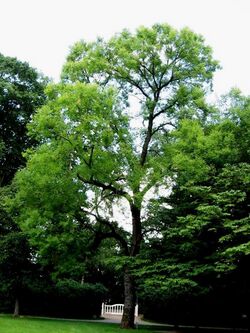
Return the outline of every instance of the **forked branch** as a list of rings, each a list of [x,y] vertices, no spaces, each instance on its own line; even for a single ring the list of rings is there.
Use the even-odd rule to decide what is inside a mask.
[[[123,250],[125,255],[129,255],[128,245],[126,239],[121,235],[121,231],[118,226],[104,218],[99,215],[81,208],[81,211],[87,215],[89,215],[95,218],[97,222],[98,222],[102,225],[108,228],[111,231],[107,232],[99,231],[99,236],[96,235],[96,242],[99,238],[100,240],[100,241],[106,238],[112,238],[116,239],[118,243],[119,243]]]

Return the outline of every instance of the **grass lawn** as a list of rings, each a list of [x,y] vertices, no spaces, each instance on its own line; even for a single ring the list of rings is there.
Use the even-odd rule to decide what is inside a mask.
[[[102,322],[98,323],[61,320],[48,319],[30,318],[17,318],[15,319],[9,316],[0,316],[0,333],[108,333],[135,332],[139,330],[121,330],[118,324],[107,324]],[[139,331],[141,333],[151,333],[154,331],[140,328]]]

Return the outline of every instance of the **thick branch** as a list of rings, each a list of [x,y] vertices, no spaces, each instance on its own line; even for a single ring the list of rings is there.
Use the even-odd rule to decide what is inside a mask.
[[[142,64],[140,65],[152,76],[154,83],[154,84],[155,85],[157,92],[159,87],[157,82],[155,78],[155,69],[154,62],[152,62],[152,72],[146,65]],[[153,89],[152,85],[148,83],[148,80],[146,76],[145,77],[145,78],[147,82],[151,88],[153,91]]]
[[[75,151],[79,153],[79,149],[77,149],[70,139],[60,134],[59,133],[58,137],[61,138],[66,141],[70,143],[70,144],[74,149]],[[85,164],[90,167],[92,163],[92,160],[94,147],[93,145],[91,148],[91,153],[90,157],[89,162],[83,157],[82,158]]]
[[[152,135],[153,135],[162,129],[165,129],[163,128],[167,125],[173,126],[171,127],[178,128],[171,122],[166,122],[161,124],[152,131]]]
[[[91,147],[90,157],[89,158],[88,166],[91,168],[93,160],[94,146],[93,144]]]
[[[155,64],[153,60],[152,62],[152,70],[151,72],[148,68],[148,70],[151,74],[153,78],[156,89],[157,87],[157,93],[159,97],[159,86],[157,81],[155,77]],[[156,95],[155,96],[156,98]]]
[[[149,80],[147,77],[146,73],[144,72],[143,74],[143,72],[139,67],[139,73],[140,71],[142,78],[143,76],[146,81],[148,85],[151,89],[153,91],[154,89]],[[141,64],[141,65],[145,70],[149,71],[150,75],[151,74],[150,72],[145,65]]]
[[[127,197],[128,197],[128,193],[125,191],[121,189],[116,188],[116,187],[111,184],[105,184],[97,180],[92,179],[94,178],[88,179],[90,180],[83,178],[78,172],[77,175],[78,179],[82,181],[83,183],[96,186],[104,190],[108,190],[112,192],[113,194],[122,196]]]
[[[102,232],[101,233],[103,238],[101,240],[105,239],[106,238],[113,238],[117,240],[123,249],[126,255],[128,255],[129,254],[127,242],[126,241],[115,227],[113,223],[103,218],[98,215],[83,209],[82,207],[81,210],[84,213],[94,217],[99,223],[109,228],[110,230],[111,231],[106,233]]]
[[[171,76],[168,81],[167,81],[164,83],[160,85],[159,89],[160,91],[165,88],[172,82],[174,81],[174,75],[172,70]],[[163,76],[161,79],[161,83],[162,81]]]
[[[148,152],[149,143],[150,143],[152,137],[153,121],[154,117],[152,112],[149,117],[148,124],[147,133],[144,141],[142,150],[141,154],[140,163],[142,167],[145,163]]]
[[[127,74],[126,76],[122,75],[119,71],[114,69],[114,70],[118,75],[119,76],[118,79],[120,79],[126,82],[126,81],[140,90],[143,95],[147,98],[150,99],[150,97],[144,90],[140,85],[139,83],[134,80]]]
[[[153,115],[153,119],[157,118],[159,115],[165,112],[171,108],[176,105],[177,101],[177,100],[178,99],[174,100],[171,104],[164,107],[157,112]]]

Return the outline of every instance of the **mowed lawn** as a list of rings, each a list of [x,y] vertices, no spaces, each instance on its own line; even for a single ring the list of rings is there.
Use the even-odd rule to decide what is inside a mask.
[[[102,322],[98,323],[92,322],[85,322],[61,320],[48,319],[30,318],[17,318],[15,319],[9,316],[0,316],[0,333],[108,333],[135,332],[135,330],[121,330],[118,324],[107,324]],[[139,328],[139,333],[151,333],[154,331]]]

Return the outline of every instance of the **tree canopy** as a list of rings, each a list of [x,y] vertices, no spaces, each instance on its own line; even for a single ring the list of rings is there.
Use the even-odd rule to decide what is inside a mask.
[[[25,161],[21,153],[31,145],[32,139],[27,136],[26,126],[35,110],[43,104],[45,100],[44,90],[47,80],[34,69],[30,67],[28,63],[22,62],[15,58],[7,57],[0,54],[0,140],[0,152],[1,156],[0,169],[0,186],[8,185],[19,167],[24,165]]]
[[[146,247],[141,254],[141,261],[135,265],[134,271],[141,284],[141,293],[148,303],[152,311],[151,316],[161,316],[166,310],[166,301],[175,303],[174,298],[180,300],[182,296],[192,304],[195,294],[199,301],[199,309],[195,303],[193,309],[189,311],[189,316],[193,318],[196,311],[197,322],[209,322],[206,314],[204,299],[210,304],[209,314],[211,324],[225,323],[229,316],[232,326],[234,321],[240,321],[242,314],[248,311],[249,284],[247,282],[249,275],[246,268],[249,263],[249,188],[249,150],[247,146],[249,139],[249,97],[245,97],[234,88],[230,93],[222,98],[219,112],[204,125],[188,120],[183,121],[179,129],[171,134],[177,139],[172,147],[175,152],[172,167],[176,168],[176,176],[170,196],[151,201],[151,207],[146,224],[150,230],[155,230],[156,234],[151,233]],[[178,303],[178,309],[168,312],[169,320],[177,316],[181,317],[181,305]]]
[[[25,233],[21,232],[20,228],[13,220],[13,216],[7,212],[5,199],[14,192],[10,185],[13,178],[17,170],[25,165],[25,160],[22,154],[27,148],[35,144],[35,141],[27,135],[27,130],[26,125],[31,119],[36,109],[44,103],[45,99],[45,95],[44,90],[47,80],[27,63],[22,62],[14,58],[4,56],[0,53],[0,247],[1,251],[0,268],[0,274],[1,286],[0,291],[2,300],[8,297],[9,301],[13,302],[18,295],[21,287],[31,271],[31,250]]]
[[[49,85],[47,89],[47,102],[33,118],[29,128],[30,136],[41,143],[38,147],[26,152],[27,164],[26,168],[17,174],[16,181],[19,190],[15,202],[18,209],[18,220],[22,227],[29,231],[34,241],[46,247],[59,240],[56,235],[64,229],[66,238],[75,237],[74,231],[80,227],[95,233],[93,243],[112,237],[116,240],[122,255],[126,257],[124,269],[124,312],[122,322],[122,328],[134,327],[135,283],[128,264],[128,259],[139,255],[144,234],[143,222],[145,207],[148,201],[144,200],[149,192],[158,188],[164,182],[166,188],[171,188],[175,171],[171,167],[173,159],[171,144],[175,141],[171,134],[172,130],[179,128],[184,120],[195,119],[198,123],[206,120],[210,113],[210,109],[205,100],[205,93],[210,89],[214,71],[219,67],[217,62],[212,59],[212,49],[205,45],[203,38],[186,28],[178,31],[165,24],[159,24],[149,28],[140,28],[133,34],[126,30],[107,41],[100,39],[92,43],[81,41],[73,46],[63,69],[61,83]],[[120,203],[126,204],[130,213],[131,228],[129,232],[112,216],[112,210]]]

